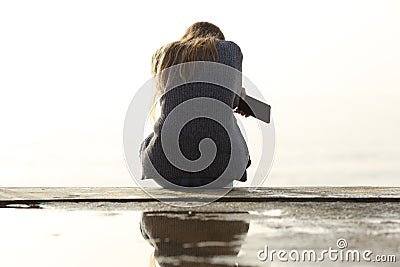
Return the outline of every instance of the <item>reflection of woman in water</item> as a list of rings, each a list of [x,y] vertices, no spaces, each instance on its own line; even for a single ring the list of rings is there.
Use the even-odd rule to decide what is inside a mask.
[[[154,247],[154,255],[150,260],[150,266],[156,266],[156,260],[159,265],[164,267],[173,266],[231,266],[230,263],[234,264],[241,247],[241,243],[244,239],[249,229],[249,223],[241,220],[229,220],[217,219],[222,214],[214,213],[194,213],[190,214],[183,212],[146,212],[142,214],[142,218],[140,226],[143,237]],[[210,263],[211,260],[215,260],[225,255],[225,261],[220,263]],[[247,212],[237,213],[247,215]]]
[[[159,101],[161,113],[154,126],[154,131],[143,141],[140,151],[142,163],[143,179],[155,179],[153,166],[159,175],[173,184],[184,186],[201,186],[216,180],[225,170],[231,157],[231,145],[238,147],[235,157],[239,159],[241,171],[234,171],[230,181],[238,180],[243,182],[247,180],[246,168],[250,165],[250,160],[247,145],[242,135],[232,112],[223,117],[224,125],[228,125],[229,133],[220,123],[204,117],[195,118],[185,125],[179,135],[179,147],[183,155],[191,161],[197,160],[201,155],[198,144],[204,139],[209,138],[215,143],[217,150],[216,156],[209,166],[199,171],[190,171],[179,169],[169,162],[163,151],[161,140],[161,130],[166,119],[173,109],[185,101],[196,98],[205,97],[219,100],[242,115],[247,116],[244,111],[237,109],[239,97],[245,97],[245,91],[241,88],[241,77],[236,93],[228,89],[215,84],[198,82],[181,85],[164,92],[162,88],[157,87],[157,96],[162,96]],[[224,35],[218,27],[208,22],[199,22],[190,26],[179,40],[163,46],[154,53],[152,61],[152,73],[154,78],[163,71],[176,64],[197,61],[208,61],[220,63],[242,71],[242,54],[238,45],[230,41],[225,41]],[[166,186],[159,178],[156,183]],[[204,109],[214,109],[210,106],[204,106]]]

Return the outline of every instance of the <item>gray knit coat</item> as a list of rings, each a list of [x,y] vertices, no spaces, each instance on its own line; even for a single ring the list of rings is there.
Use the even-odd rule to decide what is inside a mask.
[[[231,140],[240,148],[237,156],[245,163],[246,168],[250,165],[250,159],[247,145],[238,126],[237,121],[233,113],[237,100],[238,95],[230,90],[220,86],[208,83],[202,83],[197,82],[182,85],[177,87],[163,95],[160,100],[161,114],[155,123],[153,132],[142,142],[140,149],[140,156],[142,164],[142,179],[153,179],[162,186],[166,184],[154,175],[154,171],[170,182],[182,186],[199,186],[207,184],[218,178],[224,171],[228,164],[231,153]],[[164,153],[161,143],[161,130],[166,119],[170,112],[177,106],[187,100],[200,97],[204,97],[216,99],[232,107],[232,113],[228,114],[223,118],[228,126],[229,134],[218,122],[205,118],[198,118],[187,123],[180,133],[179,138],[179,146],[182,153],[187,159],[194,160],[200,157],[199,144],[202,139],[207,138],[211,138],[214,142],[217,148],[217,153],[212,163],[206,168],[200,171],[193,172],[186,171],[178,168],[169,162]],[[216,45],[217,55],[217,62],[223,64],[227,65],[236,69],[242,72],[242,62],[243,56],[240,47],[235,42],[219,40]],[[231,180],[247,181],[246,169],[243,173],[233,173]],[[146,152],[148,157],[143,156]],[[210,107],[203,107],[206,109]]]

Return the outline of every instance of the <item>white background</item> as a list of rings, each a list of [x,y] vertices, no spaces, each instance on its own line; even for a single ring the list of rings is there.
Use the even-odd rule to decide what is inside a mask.
[[[277,150],[274,166],[264,186],[285,185],[399,185],[400,135],[400,114],[398,106],[400,98],[400,1],[355,1],[203,1],[199,2],[175,1],[0,1],[0,186],[135,186],[124,163],[122,144],[122,128],[127,107],[136,90],[150,77],[150,58],[155,49],[164,44],[179,38],[187,26],[197,21],[209,21],[219,26],[228,40],[233,40],[240,46],[244,55],[243,72],[257,85],[273,108],[273,116],[276,124]],[[250,146],[250,151],[256,150],[258,146]],[[249,168],[250,177],[254,169]]]

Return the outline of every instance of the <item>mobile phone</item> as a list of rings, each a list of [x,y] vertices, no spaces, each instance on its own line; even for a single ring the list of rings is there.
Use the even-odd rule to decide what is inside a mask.
[[[250,96],[246,95],[244,99],[240,98],[239,101],[238,108],[247,114],[258,119],[267,123],[270,123],[270,120],[271,106]]]

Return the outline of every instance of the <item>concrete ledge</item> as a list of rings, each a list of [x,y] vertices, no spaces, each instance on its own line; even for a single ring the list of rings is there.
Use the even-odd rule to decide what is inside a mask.
[[[263,187],[251,192],[248,188],[235,188],[223,197],[218,200],[218,202],[252,202],[285,201],[293,202],[312,201],[327,202],[336,201],[359,202],[400,202],[400,187],[268,187]],[[50,202],[154,202],[158,201],[150,196],[141,189],[132,187],[90,187],[86,188],[76,187],[62,187],[41,188],[37,187],[25,188],[10,188],[0,188],[0,203]],[[162,199],[170,201],[180,201],[185,200],[206,201],[219,192],[212,190],[204,191],[188,196],[187,192],[179,192],[163,189],[148,189],[149,194],[162,192]]]
[[[145,251],[147,237],[143,236],[142,229],[157,229],[157,231],[147,231],[145,235],[155,240],[172,240],[170,260],[181,260],[183,255],[192,255],[195,261],[204,262],[222,257],[227,262],[217,266],[234,266],[238,260],[239,266],[273,266],[267,262],[259,262],[256,252],[268,245],[269,249],[300,250],[337,248],[337,241],[342,238],[348,242],[350,249],[371,250],[376,255],[395,255],[399,260],[400,246],[400,188],[376,187],[310,187],[260,188],[252,192],[245,188],[236,188],[220,199],[207,205],[185,206],[189,194],[160,189],[151,189],[162,194],[163,198],[176,201],[170,205],[153,199],[139,188],[114,188],[0,188],[0,212],[5,224],[1,235],[4,245],[2,263],[6,257],[13,264],[23,251],[32,252],[23,256],[29,260],[13,266],[35,265],[40,266],[53,266],[52,258],[63,260],[65,255],[76,262],[73,266],[87,266],[88,260],[87,255],[98,255],[98,246],[108,248],[101,253],[115,257],[108,262],[121,262],[119,251],[127,251],[125,262],[132,266],[148,266],[149,255]],[[327,263],[305,262],[302,266],[366,266],[378,266],[361,262]],[[241,256],[227,255],[218,245],[213,249],[215,242],[236,246],[240,245]],[[190,194],[193,202],[205,200],[217,192],[210,191],[197,194]],[[398,261],[379,266],[398,266]],[[207,256],[202,255],[201,250],[207,247]],[[195,266],[192,264],[182,264],[178,266]],[[132,256],[133,249],[140,253]],[[159,246],[169,246],[168,241]],[[143,254],[141,263],[137,257]],[[141,228],[143,221],[148,227]],[[195,247],[201,248],[193,254]],[[185,244],[194,244],[187,248]]]

